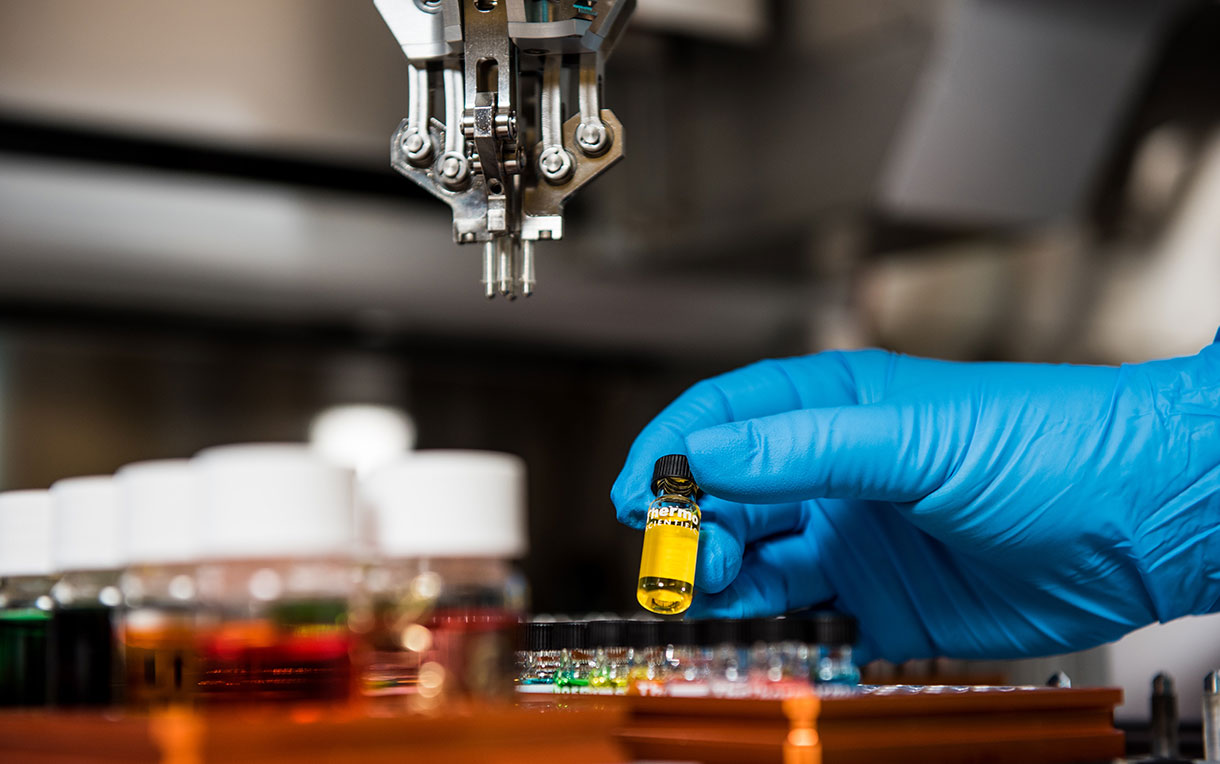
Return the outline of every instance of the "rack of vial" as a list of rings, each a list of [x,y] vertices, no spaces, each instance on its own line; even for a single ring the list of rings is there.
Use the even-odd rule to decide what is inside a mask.
[[[858,684],[860,675],[851,655],[858,631],[853,618],[829,611],[776,618],[654,621],[646,620],[534,621],[521,624],[517,662],[517,689],[519,693],[736,698],[781,698],[805,694],[820,686],[823,692]]]
[[[135,710],[303,704],[362,709],[379,714],[435,708],[445,703],[511,700],[518,624],[525,607],[525,583],[510,561],[525,555],[524,464],[514,455],[467,451],[414,452],[356,482],[353,473],[300,444],[250,444],[207,449],[191,459],[134,463],[112,475],[62,479],[47,490],[0,492],[0,706],[10,708],[127,708]]]

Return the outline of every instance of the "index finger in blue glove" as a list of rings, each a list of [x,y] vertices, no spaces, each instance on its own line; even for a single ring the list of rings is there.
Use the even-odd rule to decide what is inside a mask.
[[[857,402],[852,364],[873,359],[881,363],[889,356],[875,353],[825,353],[818,355],[792,359],[763,361],[698,383],[682,394],[647,425],[636,438],[611,492],[619,521],[638,528],[643,526],[646,508],[651,499],[649,488],[655,459],[667,454],[685,452],[685,436],[693,431],[724,423],[813,406],[831,406]]]
[[[691,466],[705,490],[717,496],[738,502],[773,503],[819,498],[849,498],[904,502],[918,501],[945,483],[959,457],[959,450],[969,443],[969,433],[956,432],[962,422],[970,423],[974,417],[949,411],[927,412],[920,405],[881,403],[858,406],[803,410],[720,425],[693,432],[686,438],[686,449]]]

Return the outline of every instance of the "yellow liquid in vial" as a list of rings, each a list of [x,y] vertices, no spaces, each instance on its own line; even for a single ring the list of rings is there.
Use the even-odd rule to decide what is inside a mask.
[[[693,585],[698,547],[698,509],[692,502],[690,506],[695,518],[693,523],[674,518],[654,520],[650,509],[650,519],[646,527],[637,590],[637,601],[647,610],[661,614],[674,614],[684,612],[692,602],[694,589]]]

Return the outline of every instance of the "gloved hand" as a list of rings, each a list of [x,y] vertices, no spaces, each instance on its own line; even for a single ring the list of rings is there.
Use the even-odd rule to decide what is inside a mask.
[[[1111,641],[1144,624],[1220,609],[1220,343],[1194,356],[1120,367],[942,362],[873,351],[831,353],[763,362],[696,384],[669,406],[641,432],[611,493],[621,522],[642,528],[653,461],[665,453],[686,453],[705,495],[692,617],[744,617],[778,613],[826,601],[860,619],[862,658],[1013,657],[1061,653]]]

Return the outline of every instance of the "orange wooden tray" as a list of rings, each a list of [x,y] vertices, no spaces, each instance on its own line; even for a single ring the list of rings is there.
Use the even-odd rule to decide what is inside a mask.
[[[644,697],[552,696],[549,702],[571,707],[621,708],[628,716],[619,738],[636,759],[696,761],[712,764],[746,762],[771,762],[789,764],[869,764],[895,761],[952,763],[987,762],[1105,762],[1124,755],[1124,736],[1113,727],[1113,708],[1123,700],[1120,688],[1065,688],[911,687],[895,686],[838,697],[797,697],[786,700]],[[523,704],[547,704],[546,696],[525,696]]]

